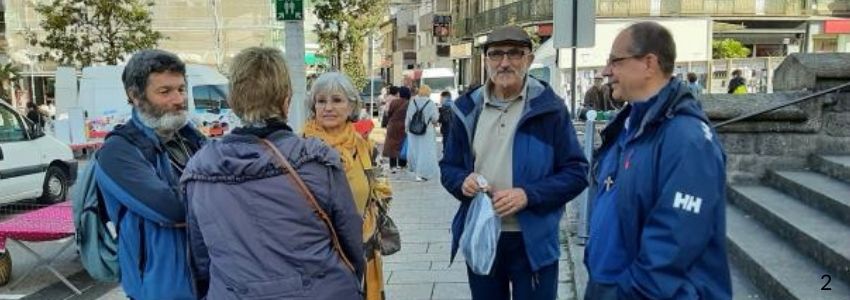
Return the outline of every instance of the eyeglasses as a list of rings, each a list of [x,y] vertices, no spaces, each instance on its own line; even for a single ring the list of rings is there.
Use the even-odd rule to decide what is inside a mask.
[[[522,58],[526,55],[526,52],[520,49],[512,49],[507,51],[499,50],[493,50],[486,53],[487,58],[492,61],[500,61],[506,56],[512,60],[518,60]]]
[[[612,56],[611,55],[607,61],[607,66],[612,66],[617,63],[624,60],[628,59],[632,59],[644,57],[646,55],[629,55],[631,56],[616,57]]]

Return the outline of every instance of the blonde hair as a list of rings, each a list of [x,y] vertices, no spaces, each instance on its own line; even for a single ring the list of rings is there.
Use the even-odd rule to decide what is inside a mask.
[[[311,97],[306,101],[309,108],[310,118],[315,118],[315,110],[316,98],[320,93],[331,94],[338,93],[346,97],[351,104],[352,111],[348,118],[349,121],[355,121],[359,119],[360,111],[362,104],[358,91],[354,86],[350,79],[344,74],[339,72],[327,72],[318,77],[313,83],[311,90]]]
[[[289,102],[292,94],[292,86],[287,65],[280,50],[268,47],[251,47],[242,51],[234,57],[230,70],[230,89],[229,104],[235,114],[244,122],[249,123],[260,122],[273,117],[278,117],[286,120]]]
[[[417,93],[418,96],[422,96],[429,97],[431,93],[431,89],[428,85],[424,85],[424,84],[420,86]]]

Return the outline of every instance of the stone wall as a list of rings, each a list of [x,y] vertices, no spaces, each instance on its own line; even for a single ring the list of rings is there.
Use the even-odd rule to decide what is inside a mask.
[[[797,169],[804,168],[809,157],[813,154],[850,154],[850,87],[839,92],[827,94],[804,102],[722,127],[717,129],[727,153],[727,180],[734,182],[754,181],[762,177],[767,169]],[[703,95],[702,104],[709,118],[715,123],[780,103],[788,102],[850,81],[850,54],[832,53],[828,54],[794,54],[788,57],[774,73],[774,94],[750,94],[744,95],[710,94]]]

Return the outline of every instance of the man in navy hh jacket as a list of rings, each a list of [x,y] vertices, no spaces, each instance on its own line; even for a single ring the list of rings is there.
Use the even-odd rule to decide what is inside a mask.
[[[487,180],[496,213],[501,217],[503,229],[497,247],[496,260],[490,274],[481,276],[467,270],[473,298],[490,300],[513,299],[555,299],[557,294],[558,260],[560,255],[558,235],[559,223],[566,203],[577,195],[586,187],[587,162],[581,151],[565,102],[545,83],[526,75],[533,57],[529,36],[520,27],[505,27],[494,30],[483,47],[487,58],[488,81],[485,85],[468,93],[456,101],[453,109],[455,116],[451,123],[441,167],[443,186],[461,202],[452,224],[452,260],[456,253],[465,218],[472,198],[479,188],[475,178],[480,175]]]
[[[603,144],[595,155],[590,191],[594,194],[589,241],[584,260],[590,276],[585,299],[731,299],[731,290],[725,242],[725,154],[707,118],[685,83],[671,77],[675,59],[675,44],[668,30],[653,21],[633,24],[620,33],[615,40],[603,75],[610,77],[614,98],[631,103],[603,130]]]
[[[185,66],[174,54],[158,50],[145,50],[135,54],[125,67],[122,77],[127,94],[133,107],[132,119],[111,132],[102,148],[97,154],[98,167],[95,172],[97,183],[104,197],[109,217],[118,227],[118,253],[122,288],[131,299],[195,299],[189,266],[187,249],[185,197],[179,185],[179,178],[188,160],[199,148],[204,137],[187,122]]]

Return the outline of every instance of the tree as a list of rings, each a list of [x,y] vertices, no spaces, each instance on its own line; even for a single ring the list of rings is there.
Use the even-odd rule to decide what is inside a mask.
[[[54,0],[49,3],[38,3],[35,9],[42,17],[40,25],[45,32],[45,37],[39,37],[33,32],[26,33],[25,38],[33,45],[43,47],[47,51],[39,55],[41,60],[53,60],[61,64],[83,67],[99,63],[116,64],[128,54],[141,49],[154,48],[163,35],[151,28],[152,21],[149,9],[154,3],[146,0]]]
[[[19,76],[20,70],[19,68],[11,63],[0,65],[0,97],[8,103],[11,103],[11,91],[10,93],[11,85],[11,81]]]
[[[712,42],[713,56],[714,59],[739,58],[745,58],[750,56],[751,50],[747,48],[740,42],[736,40],[727,38],[722,40],[715,40]]]
[[[365,40],[370,32],[376,29],[381,19],[381,15],[387,4],[386,0],[321,0],[314,3],[314,12],[320,21],[316,24],[314,31],[319,39],[320,49],[327,57],[332,57],[333,65],[336,69],[340,69],[348,75],[357,87],[363,87],[367,81],[367,69],[362,59],[363,51],[366,46]]]

